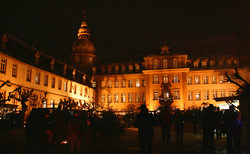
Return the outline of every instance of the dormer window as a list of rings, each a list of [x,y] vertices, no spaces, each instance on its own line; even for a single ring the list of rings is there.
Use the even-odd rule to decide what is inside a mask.
[[[173,68],[178,68],[178,60],[179,59],[175,58],[173,60]]]
[[[109,66],[108,69],[108,74],[112,74],[112,66]]]
[[[135,67],[136,72],[139,72],[140,70],[140,65],[136,64]]]
[[[115,74],[118,74],[119,72],[119,66],[117,64],[115,67]]]
[[[198,60],[194,62],[194,67],[195,69],[199,68],[199,60]]]
[[[40,54],[38,50],[35,55],[35,64],[38,65],[39,63]]]
[[[210,62],[210,67],[213,68],[215,67],[215,62],[216,61],[212,60]]]
[[[163,69],[169,68],[168,67],[168,61],[169,60],[165,59],[163,61]]]
[[[206,68],[207,66],[207,60],[203,60],[202,63],[202,68]]]
[[[96,75],[96,67],[94,67],[92,68],[93,74],[94,75]]]
[[[74,69],[73,68],[72,75],[73,79],[75,79],[76,70]]]
[[[103,70],[101,70],[102,74],[106,74],[106,68],[104,67],[100,68]]]
[[[231,67],[232,65],[232,60],[231,59],[227,59],[226,63],[228,67]]]
[[[133,66],[131,65],[129,65],[129,73],[132,73],[133,71]]]
[[[158,63],[159,63],[157,59],[156,59],[154,60],[153,61],[153,69],[158,69]]]
[[[218,62],[218,66],[221,67],[223,67],[223,60],[219,60]]]
[[[54,66],[55,62],[53,58],[50,63],[51,65],[51,69],[50,67],[51,71],[54,71]]]
[[[122,73],[126,73],[126,67],[124,66],[122,66]]]
[[[67,68],[66,63],[63,68],[63,76],[66,76],[66,72]]]

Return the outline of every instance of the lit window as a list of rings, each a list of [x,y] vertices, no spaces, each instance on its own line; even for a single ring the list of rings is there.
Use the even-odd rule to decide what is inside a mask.
[[[168,91],[164,91],[163,93],[163,97],[166,99],[169,98],[169,92]]]
[[[69,91],[71,94],[72,90],[72,82],[70,82],[69,87]]]
[[[126,73],[126,67],[124,66],[122,66],[122,73]]]
[[[200,76],[195,76],[194,78],[195,84],[200,84]]]
[[[203,84],[208,84],[208,76],[203,76]]]
[[[140,70],[140,65],[136,64],[135,66],[136,72],[139,72]]]
[[[164,70],[166,68],[168,68],[168,60],[164,59],[163,62],[163,66]]]
[[[116,94],[114,96],[115,103],[119,102],[119,96],[120,95]]]
[[[112,74],[112,67],[108,67],[108,74]]]
[[[61,90],[61,86],[62,82],[60,79],[58,82],[58,90]]]
[[[140,102],[140,93],[136,93],[135,96],[135,100],[136,102]]]
[[[197,100],[201,100],[200,93],[200,91],[196,91],[195,94],[195,99]]]
[[[173,78],[173,83],[179,83],[179,75],[174,75]]]
[[[209,100],[209,92],[210,91],[206,90],[204,92],[204,100]]]
[[[126,86],[126,81],[124,80],[122,80],[121,85],[122,88],[125,88]]]
[[[142,102],[146,102],[146,97],[145,93],[142,93]]]
[[[96,80],[92,81],[92,87],[95,88],[96,86],[96,81],[94,81]]]
[[[101,103],[105,103],[105,94],[102,94],[101,97]]]
[[[51,100],[51,101],[50,107],[53,108],[54,108],[54,104],[55,106],[54,101],[55,100]]]
[[[212,60],[210,62],[210,67],[213,68],[215,67],[215,62],[216,61]]]
[[[27,68],[27,72],[26,81],[27,81],[31,82],[31,78],[32,72],[31,68]]]
[[[52,77],[51,82],[51,87],[54,88],[55,88],[55,77]]]
[[[115,88],[119,88],[119,81],[117,80],[115,80]]]
[[[193,100],[193,93],[194,92],[190,91],[188,93],[188,99],[189,101]]]
[[[187,83],[188,85],[192,85],[192,77],[190,76],[188,77],[187,78]]]
[[[74,88],[74,94],[76,94],[77,89],[77,85],[75,83]]]
[[[133,66],[131,65],[129,65],[129,73],[132,73],[133,71]]]
[[[221,90],[220,93],[221,93],[221,97],[225,97],[225,90]]]
[[[17,77],[17,66],[19,65],[14,63],[12,69],[12,77]]]
[[[7,59],[3,58],[1,60],[1,67],[0,72],[2,73],[6,73]]]
[[[111,88],[112,88],[112,81],[110,79],[108,82],[108,86],[106,87]]]
[[[174,91],[174,99],[180,99],[179,95],[179,91],[180,90],[176,89]]]
[[[224,75],[219,75],[219,83],[224,83]]]
[[[140,79],[136,79],[136,87],[140,87]]]
[[[80,87],[80,95],[81,97],[83,92],[81,91],[83,91],[83,87]]]
[[[106,81],[102,80],[104,81],[101,81],[101,88],[105,88],[106,86]]]
[[[163,83],[168,83],[169,81],[169,79],[167,75],[164,75],[163,78]]]
[[[128,95],[128,101],[129,103],[133,102],[133,95],[134,94],[130,93]]]
[[[107,96],[108,101],[107,99],[108,103],[112,103],[112,96],[113,95],[109,94]]]
[[[88,94],[88,89],[86,87],[84,90],[84,96],[86,97]]]
[[[159,80],[158,76],[154,76],[153,79],[153,84],[159,84]]]
[[[40,72],[36,72],[36,76],[35,81],[36,84],[40,84]]]
[[[126,95],[125,94],[121,94],[121,100],[122,104],[124,102],[126,102]]]
[[[175,59],[173,59],[173,68],[178,68],[178,61],[175,57]]]
[[[102,67],[102,74],[105,74],[106,72],[106,68],[104,67]]]
[[[213,94],[213,98],[217,98],[217,90],[213,90],[212,92]]]
[[[154,100],[158,100],[159,99],[158,90],[154,90]]]
[[[144,78],[142,81],[142,86],[145,87],[146,87],[146,80]]]
[[[115,73],[118,74],[119,72],[119,66],[117,64],[115,67]]]
[[[128,80],[128,87],[133,87],[133,83],[132,80]]]
[[[64,84],[64,90],[66,93],[67,89],[67,81],[65,81]]]
[[[48,75],[44,75],[44,86],[48,86]]]
[[[216,75],[212,75],[214,76],[211,76],[211,82],[212,84],[216,84],[217,83],[217,79]]]
[[[234,95],[234,91],[232,90],[229,91],[229,96],[233,96]]]
[[[153,62],[153,69],[158,69],[158,60],[155,59]]]

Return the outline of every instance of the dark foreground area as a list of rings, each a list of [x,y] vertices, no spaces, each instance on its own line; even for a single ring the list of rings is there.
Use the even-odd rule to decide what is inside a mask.
[[[202,134],[192,134],[191,124],[185,124],[184,135],[184,140],[182,145],[176,145],[174,127],[171,128],[171,144],[169,145],[162,143],[161,135],[161,131],[160,127],[155,127],[155,130],[153,142],[153,153],[157,154],[174,153],[193,153],[191,154],[200,153],[217,153],[222,154],[227,153],[225,146],[226,138],[224,135],[221,139],[214,139],[214,149],[210,150],[208,149],[204,149],[202,145]],[[3,154],[11,154],[9,153],[18,154],[32,153],[39,154],[56,154],[54,153],[63,154],[69,154],[69,145],[55,145],[41,144],[38,146],[34,147],[32,152],[27,146],[25,138],[24,129],[15,129],[13,130],[0,133],[0,153]],[[97,140],[96,146],[92,146],[89,142],[87,137],[81,140],[80,153],[90,154],[94,153],[103,154],[101,153],[118,154],[135,154],[139,153],[139,143],[138,139],[137,128],[126,128],[124,133],[119,140],[111,141],[110,142],[106,141]],[[74,153],[78,153],[75,150]],[[245,151],[241,153],[246,153]]]

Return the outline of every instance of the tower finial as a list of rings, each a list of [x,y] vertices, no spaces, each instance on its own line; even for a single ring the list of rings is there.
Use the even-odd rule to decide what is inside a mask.
[[[85,10],[83,10],[83,19],[81,23],[81,27],[79,28],[78,32],[77,36],[78,34],[78,39],[88,39],[90,36],[90,31],[89,31],[86,19],[86,14],[87,14]]]
[[[164,41],[163,46],[161,48],[162,51],[161,54],[169,54],[170,53],[169,50],[170,47],[167,45],[167,41]]]

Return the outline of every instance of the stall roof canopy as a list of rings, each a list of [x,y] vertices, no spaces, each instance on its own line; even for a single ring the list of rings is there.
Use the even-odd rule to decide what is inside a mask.
[[[235,100],[239,100],[240,98],[240,96],[232,96],[228,97],[224,97],[214,98],[216,102],[223,101],[228,101]]]

